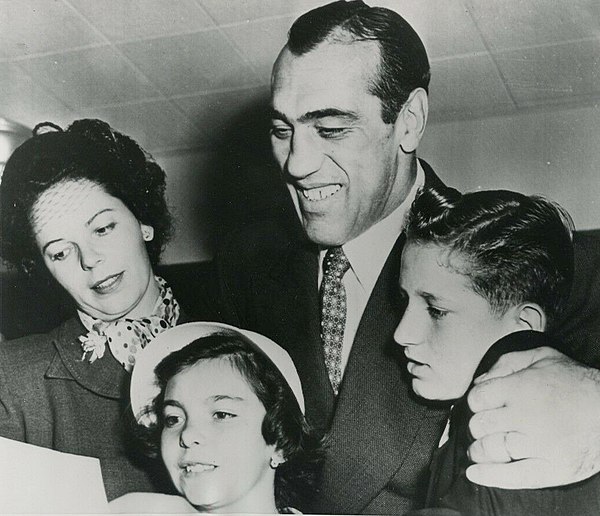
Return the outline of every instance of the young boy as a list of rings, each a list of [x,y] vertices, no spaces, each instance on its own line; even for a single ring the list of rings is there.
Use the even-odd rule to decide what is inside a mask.
[[[543,346],[559,346],[544,332],[550,330],[562,311],[569,293],[573,275],[572,224],[568,215],[558,205],[538,197],[530,197],[510,191],[481,191],[462,195],[448,188],[444,193],[426,189],[414,202],[407,229],[407,241],[403,252],[399,286],[408,296],[408,306],[395,334],[396,341],[403,346],[415,393],[429,400],[455,400],[447,429],[433,458],[426,506],[446,509],[425,509],[421,514],[456,514],[452,509],[463,514],[541,515],[600,514],[600,475],[574,485],[556,488],[532,490],[508,490],[479,486],[468,481],[465,471],[469,464],[467,449],[472,440],[467,428],[471,414],[467,402],[467,395],[474,378],[488,371],[503,354]]]

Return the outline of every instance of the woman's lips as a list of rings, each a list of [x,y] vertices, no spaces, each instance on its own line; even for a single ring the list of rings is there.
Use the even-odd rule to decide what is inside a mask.
[[[121,272],[116,274],[109,276],[95,283],[92,288],[96,293],[101,294],[107,294],[115,290],[119,285],[122,279],[124,272]]]

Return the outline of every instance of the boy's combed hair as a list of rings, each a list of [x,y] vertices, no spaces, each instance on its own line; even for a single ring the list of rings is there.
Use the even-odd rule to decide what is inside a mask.
[[[213,335],[200,338],[164,358],[155,368],[155,372],[160,393],[154,401],[151,411],[157,416],[157,422],[149,428],[138,426],[136,432],[146,447],[146,453],[153,458],[160,455],[160,437],[164,424],[162,418],[164,394],[168,382],[176,375],[202,360],[220,359],[228,361],[248,383],[266,410],[262,425],[262,435],[268,445],[274,444],[282,451],[285,462],[277,467],[275,479],[275,497],[278,508],[297,507],[299,503],[314,491],[323,455],[321,441],[309,426],[291,389],[281,373],[266,356],[259,352],[243,337],[224,331]]]
[[[443,191],[428,188],[419,193],[412,206],[407,229],[407,241],[423,244],[433,244],[458,253],[464,262],[450,264],[469,279],[473,290],[487,300],[496,313],[503,314],[510,307],[527,301],[539,304],[545,313],[549,327],[557,320],[565,306],[573,280],[574,266],[572,237],[573,223],[567,212],[556,203],[538,196],[528,196],[515,192],[503,190],[480,191],[463,194],[449,188]]]

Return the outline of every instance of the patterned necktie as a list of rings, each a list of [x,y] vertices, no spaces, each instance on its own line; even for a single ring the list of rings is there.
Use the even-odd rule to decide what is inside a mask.
[[[341,367],[341,361],[343,341],[346,319],[346,292],[341,279],[351,266],[341,247],[335,247],[327,250],[323,264],[323,275],[321,287],[321,338],[323,343],[327,370],[335,394],[337,395],[342,376]]]

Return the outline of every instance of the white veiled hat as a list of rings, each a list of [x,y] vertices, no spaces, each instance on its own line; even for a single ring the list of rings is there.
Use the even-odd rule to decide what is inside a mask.
[[[132,409],[137,422],[147,427],[155,421],[156,415],[151,412],[152,402],[160,392],[154,370],[159,363],[168,355],[183,348],[197,339],[225,332],[243,337],[258,351],[268,358],[282,374],[294,394],[302,413],[305,412],[304,399],[300,380],[296,369],[291,358],[285,350],[268,338],[252,331],[240,329],[226,324],[213,322],[194,322],[184,324],[168,329],[161,333],[149,343],[137,357],[136,363],[132,373],[130,392]]]

